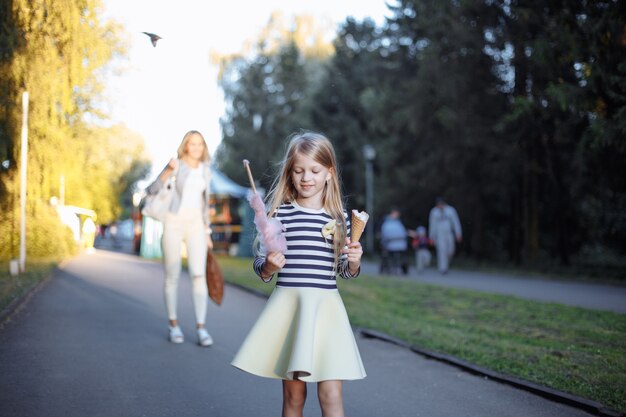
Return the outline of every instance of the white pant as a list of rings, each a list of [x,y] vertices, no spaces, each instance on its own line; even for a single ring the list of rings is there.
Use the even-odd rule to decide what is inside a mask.
[[[208,292],[205,275],[207,248],[207,238],[202,217],[201,209],[187,209],[181,208],[178,214],[168,213],[165,219],[162,240],[163,258],[165,269],[165,278],[164,293],[167,312],[169,320],[177,320],[177,309],[178,285],[182,262],[181,250],[183,241],[186,243],[189,274],[192,280],[193,303],[197,323],[203,325],[205,321],[208,299]]]
[[[437,258],[438,270],[441,272],[447,272],[450,262],[455,251],[455,241],[454,237],[452,233],[441,233],[437,236],[435,236],[435,243]]]

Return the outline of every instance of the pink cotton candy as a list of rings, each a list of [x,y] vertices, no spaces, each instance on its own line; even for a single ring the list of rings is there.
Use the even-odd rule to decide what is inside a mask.
[[[267,253],[272,252],[278,252],[285,253],[287,248],[281,222],[274,218],[268,218],[265,212],[265,206],[259,194],[257,193],[252,193],[248,196],[248,200],[255,213],[255,217],[254,222],[259,233],[259,237],[262,245],[265,249]]]

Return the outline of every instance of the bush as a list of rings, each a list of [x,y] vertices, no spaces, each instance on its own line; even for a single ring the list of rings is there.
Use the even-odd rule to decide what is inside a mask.
[[[77,253],[78,246],[69,227],[63,224],[54,208],[45,204],[35,204],[27,208],[26,216],[26,251],[27,257],[42,258],[62,258]],[[7,209],[3,208],[0,212],[0,261],[6,261],[19,256],[20,223],[19,209]]]

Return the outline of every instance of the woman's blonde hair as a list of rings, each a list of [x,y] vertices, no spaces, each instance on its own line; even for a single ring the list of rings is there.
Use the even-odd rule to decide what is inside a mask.
[[[182,159],[185,153],[185,149],[190,139],[194,134],[200,136],[203,142],[204,147],[202,156],[201,160],[208,163],[210,160],[210,156],[207,144],[203,136],[199,131],[195,130],[189,130],[184,136],[177,150],[177,155],[178,159]]]
[[[319,133],[308,131],[303,131],[290,135],[285,157],[280,165],[280,173],[276,178],[268,195],[269,207],[268,215],[273,215],[281,204],[295,201],[298,196],[297,191],[292,181],[291,177],[296,155],[306,156],[328,169],[332,176],[326,183],[322,197],[323,208],[337,223],[336,231],[333,237],[335,258],[338,259],[341,250],[345,244],[345,239],[347,234],[346,223],[344,216],[344,206],[340,188],[340,182],[336,156],[333,146],[329,139]]]

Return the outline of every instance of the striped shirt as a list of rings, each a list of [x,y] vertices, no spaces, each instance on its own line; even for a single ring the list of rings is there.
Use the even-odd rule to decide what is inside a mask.
[[[282,223],[287,245],[287,250],[285,254],[286,264],[278,273],[276,286],[287,287],[309,287],[327,289],[336,289],[336,274],[346,279],[358,276],[358,272],[354,276],[350,273],[346,255],[341,255],[336,269],[332,236],[325,238],[321,234],[322,227],[333,218],[323,209],[316,210],[302,207],[294,202],[284,204],[279,207],[275,217]],[[255,257],[253,268],[256,274],[261,276],[261,271],[266,257],[262,254]],[[346,222],[348,234],[350,233],[350,223],[346,212],[344,212],[344,218]],[[263,280],[269,282],[273,277]]]

